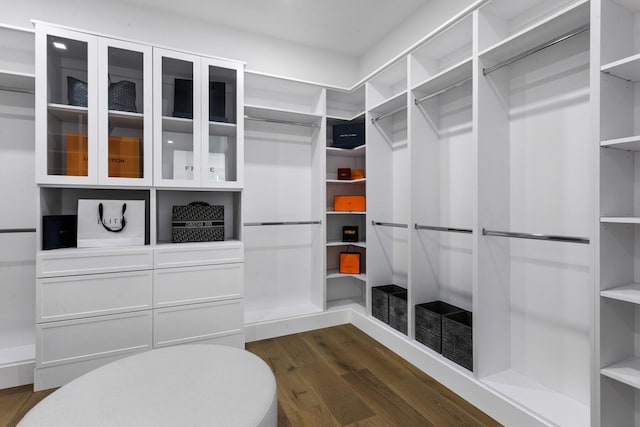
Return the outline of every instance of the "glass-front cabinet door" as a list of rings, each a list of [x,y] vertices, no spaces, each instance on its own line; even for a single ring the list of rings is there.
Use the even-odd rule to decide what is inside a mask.
[[[152,186],[152,47],[111,39],[101,38],[99,42],[99,132],[99,182],[106,184]]]
[[[196,56],[162,49],[154,49],[154,142],[154,185],[176,187],[199,187],[201,173],[201,77],[200,58]]]
[[[97,104],[98,100],[97,71],[97,37],[38,24],[36,31],[36,112],[38,125],[36,129],[36,175],[38,184],[93,184],[97,182],[98,130]]]
[[[242,147],[238,142],[243,140],[242,133],[243,113],[239,106],[238,99],[243,99],[243,78],[244,74],[240,64],[207,58],[202,58],[202,74],[205,80],[202,105],[203,115],[203,151],[202,186],[211,187],[237,187],[241,185],[238,178],[243,176],[241,168],[243,156]]]

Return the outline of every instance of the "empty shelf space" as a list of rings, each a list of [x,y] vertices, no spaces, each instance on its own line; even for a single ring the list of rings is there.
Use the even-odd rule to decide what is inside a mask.
[[[366,248],[366,242],[362,241],[356,242],[351,242],[333,241],[329,241],[331,242],[327,242],[327,247],[349,246],[354,246],[364,248]]]
[[[635,357],[633,358],[627,359],[611,365],[605,368],[601,369],[601,374],[608,377],[621,382],[637,389],[640,389],[640,357]]]
[[[632,283],[630,284],[624,285],[609,289],[601,291],[601,296],[604,297],[617,300],[624,301],[636,304],[640,304],[640,283]]]
[[[62,121],[75,121],[80,116],[88,116],[88,108],[86,107],[75,106],[59,104],[50,103],[48,106],[48,112],[54,116],[58,119]]]
[[[382,102],[370,109],[371,116],[378,117],[387,114],[399,109],[403,108],[407,106],[407,92],[406,90]]]
[[[245,105],[245,114],[251,118],[284,122],[288,122],[312,125],[313,124],[319,124],[322,117],[322,115],[279,108],[266,107],[254,105]]]
[[[191,134],[194,130],[194,123],[192,119],[174,117],[166,116],[162,116],[162,130],[166,132],[171,132]]]
[[[35,328],[23,328],[14,330],[0,331],[0,366],[3,365],[33,361],[35,358]]]
[[[353,184],[362,183],[366,182],[366,178],[360,178],[362,179],[347,180],[343,180],[329,179],[328,178],[326,182],[332,184]]]
[[[472,76],[472,59],[469,58],[441,72],[417,85],[413,88],[414,96],[418,98],[432,94],[440,91],[458,83]]]
[[[623,216],[619,217],[601,217],[601,223],[609,223],[630,224],[640,224],[640,217],[632,217]]]
[[[144,117],[142,113],[138,113],[119,111],[111,110],[108,112],[109,124],[118,127],[142,127]]]
[[[640,151],[640,134],[635,136],[627,137],[601,141],[601,147],[605,147],[630,151]]]
[[[340,273],[339,270],[328,270],[327,273],[327,279],[332,279],[346,277],[353,277],[364,282],[365,280],[366,282],[366,274],[363,273],[359,274],[348,274]]]
[[[33,93],[35,90],[35,75],[27,73],[21,73],[3,70],[0,70],[0,90],[7,89],[26,92]]]
[[[483,383],[550,421],[554,425],[582,427],[590,425],[590,412],[588,406],[568,397],[533,380],[513,370],[506,370],[482,379]]]
[[[362,145],[352,149],[348,149],[332,147],[326,147],[327,155],[332,155],[346,157],[360,157],[366,154],[366,145]]]
[[[230,123],[210,121],[209,124],[209,135],[231,136],[235,136],[236,132],[236,123]]]
[[[336,121],[349,122],[355,120],[364,116],[365,115],[365,111],[360,111],[352,115],[348,116],[345,114],[346,115],[327,114],[326,118],[330,121]]]
[[[640,81],[640,54],[637,54],[630,57],[619,60],[605,65],[601,67],[601,71],[629,81],[636,82]]]

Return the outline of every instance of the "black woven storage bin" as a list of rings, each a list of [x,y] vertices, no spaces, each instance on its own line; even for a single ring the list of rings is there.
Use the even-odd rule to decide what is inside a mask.
[[[389,294],[389,325],[393,328],[407,335],[407,290],[400,288],[402,289]]]
[[[389,325],[389,294],[400,291],[406,291],[405,289],[393,284],[374,287],[372,287],[372,316]]]
[[[415,305],[415,340],[440,353],[442,353],[442,316],[456,312],[463,311],[463,309],[441,301],[435,301],[426,303]]]
[[[473,371],[472,331],[472,313],[468,311],[463,311],[447,315],[442,317],[442,355],[469,370]]]
[[[188,205],[180,206],[173,206],[172,213],[172,243],[220,241],[224,240],[224,206],[220,205],[212,205],[202,202],[193,202]]]

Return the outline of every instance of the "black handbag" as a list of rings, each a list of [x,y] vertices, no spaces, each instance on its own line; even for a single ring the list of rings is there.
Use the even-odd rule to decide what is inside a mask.
[[[220,205],[210,205],[205,202],[194,202],[183,206],[173,206],[172,211],[172,243],[199,242],[220,241],[224,241],[224,206]]]
[[[86,107],[88,106],[88,87],[86,82],[80,80],[70,76],[67,76],[67,93],[69,105],[75,106]]]
[[[109,82],[109,110],[132,112],[136,112],[136,87],[134,82],[125,80],[114,83]]]

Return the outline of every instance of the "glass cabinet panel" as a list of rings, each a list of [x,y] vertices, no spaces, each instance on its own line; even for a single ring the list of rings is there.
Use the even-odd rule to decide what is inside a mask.
[[[88,42],[48,34],[46,38],[47,52],[47,132],[46,165],[47,175],[89,176],[89,152],[95,150],[96,141],[89,139],[89,92],[95,90],[89,78],[89,49]]]

